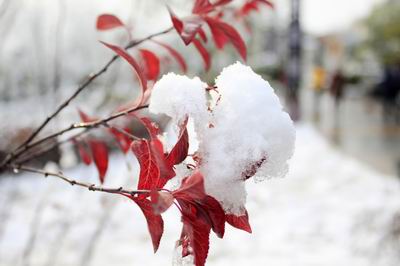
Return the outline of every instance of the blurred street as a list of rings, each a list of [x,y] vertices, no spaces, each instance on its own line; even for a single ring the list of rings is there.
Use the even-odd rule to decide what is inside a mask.
[[[387,114],[383,104],[369,97],[358,87],[352,87],[344,97],[337,108],[333,99],[328,93],[323,94],[320,99],[319,106],[314,104],[315,96],[310,90],[303,90],[302,97],[303,104],[302,109],[303,119],[314,124],[322,134],[328,138],[331,143],[335,144],[340,150],[361,160],[372,167],[386,174],[395,175],[400,176],[400,123],[398,122],[400,110],[397,106],[397,114]]]

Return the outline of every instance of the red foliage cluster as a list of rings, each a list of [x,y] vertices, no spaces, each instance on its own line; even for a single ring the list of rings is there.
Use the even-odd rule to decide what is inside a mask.
[[[149,139],[139,139],[131,135],[129,127],[125,126],[121,128],[108,126],[108,130],[124,153],[131,151],[136,157],[140,166],[140,172],[138,180],[137,189],[145,193],[135,194],[119,193],[135,202],[140,208],[145,216],[155,252],[157,251],[163,233],[164,223],[161,214],[175,204],[181,212],[183,225],[181,235],[178,242],[182,249],[182,256],[193,255],[196,266],[204,265],[208,254],[209,246],[209,237],[211,230],[221,239],[224,235],[226,223],[244,231],[251,232],[247,211],[241,216],[226,214],[218,201],[205,192],[203,174],[197,169],[193,169],[192,174],[184,179],[179,189],[171,191],[164,188],[167,182],[175,176],[175,166],[182,163],[188,157],[189,139],[187,128],[188,118],[179,125],[180,133],[177,142],[168,154],[159,138],[159,127],[148,118],[139,118],[134,114],[148,131]],[[211,57],[204,45],[209,40],[202,26],[208,25],[215,44],[218,49],[224,48],[227,43],[231,43],[245,61],[247,56],[246,45],[237,30],[221,19],[225,16],[223,7],[232,0],[217,0],[212,3],[208,0],[195,0],[191,17],[179,18],[168,8],[173,26],[186,45],[193,44],[199,52],[203,59],[207,70],[211,67]],[[151,91],[148,85],[148,81],[156,81],[160,73],[160,61],[156,53],[147,49],[138,49],[139,60],[137,60],[124,49],[118,46],[101,42],[130,64],[141,85],[141,93],[138,98],[129,108],[142,106],[146,103]],[[74,142],[84,163],[88,165],[94,163],[98,169],[100,181],[103,185],[108,166],[108,150],[105,142],[96,138],[75,139]],[[116,16],[109,14],[103,14],[98,17],[96,26],[98,30],[108,30],[120,27],[127,29],[126,25]],[[156,40],[150,40],[155,44],[165,49],[171,57],[175,59],[183,72],[187,72],[187,65],[181,54],[169,45]],[[251,10],[258,10],[258,4],[265,4],[272,7],[271,1],[263,0],[249,0],[240,8],[234,11],[237,16],[247,16]],[[90,116],[79,110],[82,123],[91,123],[99,120]],[[255,164],[245,174],[245,179],[253,175]],[[201,158],[193,158],[199,164]]]

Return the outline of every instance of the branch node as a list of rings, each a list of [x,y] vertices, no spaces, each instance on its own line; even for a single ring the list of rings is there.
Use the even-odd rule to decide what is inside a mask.
[[[89,191],[95,191],[95,185],[93,184],[91,184],[88,188]]]

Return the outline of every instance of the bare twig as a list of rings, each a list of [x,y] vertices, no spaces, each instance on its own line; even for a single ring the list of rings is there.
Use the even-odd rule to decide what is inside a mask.
[[[6,162],[1,165],[0,168],[9,162],[10,162],[9,158],[15,158],[13,154],[20,150],[24,150],[52,119],[58,115],[64,108],[68,106],[70,102],[76,98],[82,91],[98,77],[107,71],[108,69],[119,57],[118,55],[115,55],[97,72],[93,74],[89,75],[85,82],[82,83],[71,96],[64,101],[52,114],[48,116],[32,134],[28,137],[26,141],[25,141],[14,150],[6,160]],[[148,36],[142,39],[138,40],[132,41],[125,46],[125,49],[129,49],[134,47],[144,42],[153,38],[167,33],[171,31],[174,27],[171,27],[165,30]]]
[[[11,163],[17,159],[23,154],[35,147],[45,142],[55,138],[64,134],[67,132],[77,129],[84,128],[87,130],[103,125],[106,125],[108,122],[120,117],[125,116],[136,111],[147,108],[149,105],[143,105],[138,107],[134,107],[111,115],[109,117],[91,122],[85,123],[76,123],[72,124],[68,127],[50,135],[32,143],[24,146],[22,149],[11,155],[0,165],[0,169],[4,168],[7,165]]]
[[[57,141],[46,147],[45,148],[32,153],[26,153],[24,154],[25,156],[17,160],[16,160],[15,164],[21,165],[26,163],[32,160],[37,157],[45,154],[53,149],[71,141],[74,139],[78,138],[85,134],[89,131],[89,129],[85,129],[85,130],[71,136],[66,139],[59,141]]]
[[[94,184],[83,182],[77,181],[66,176],[62,172],[56,173],[47,171],[27,166],[19,165],[12,165],[8,167],[16,171],[22,171],[40,174],[46,177],[50,176],[58,178],[74,186],[74,185],[86,188],[90,191],[95,191],[115,194],[119,194],[132,195],[132,196],[140,194],[145,194],[150,193],[150,190],[128,190],[121,187],[117,188],[109,188],[98,186]]]

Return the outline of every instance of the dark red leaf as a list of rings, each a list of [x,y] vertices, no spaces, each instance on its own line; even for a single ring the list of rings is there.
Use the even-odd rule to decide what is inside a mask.
[[[120,19],[114,15],[110,14],[103,14],[99,16],[98,16],[97,20],[96,25],[97,30],[101,30],[102,31],[111,29],[119,27],[124,27],[124,25]]]
[[[156,214],[160,214],[166,211],[173,203],[174,199],[171,193],[163,191],[160,191],[152,190],[150,194],[152,206],[153,206],[153,209]]]
[[[89,152],[87,146],[86,148],[86,143],[78,141],[74,139],[72,141],[76,146],[78,150],[80,157],[84,164],[89,165],[92,163],[92,158]]]
[[[89,140],[89,143],[93,158],[96,166],[98,170],[100,181],[102,185],[104,183],[105,175],[107,171],[108,167],[108,150],[106,145],[104,142],[97,140]]]
[[[213,18],[209,17],[205,17],[205,19],[210,28],[212,34],[217,48],[222,49],[229,40],[239,53],[246,62],[247,52],[246,46],[240,35],[233,27],[226,23],[218,19]]]
[[[187,124],[188,120],[187,117],[180,127],[180,134],[177,142],[168,155],[166,159],[170,165],[175,165],[179,164],[185,160],[188,154],[189,144],[189,138],[187,128]]]
[[[258,170],[267,159],[266,155],[265,157],[264,155],[261,159],[254,163],[247,166],[245,171],[243,173],[242,171],[242,176],[243,180],[246,180],[250,178],[256,174]]]
[[[206,49],[201,43],[199,40],[195,39],[192,40],[194,41],[192,41],[196,48],[199,52],[204,62],[205,66],[205,70],[207,71],[210,69],[211,63],[211,59],[210,55]]]
[[[152,205],[150,201],[146,199],[142,199],[130,197],[140,208],[142,211],[146,219],[148,227],[149,232],[151,236],[154,252],[155,253],[158,249],[163,232],[164,228],[164,224],[161,215],[157,214],[153,211],[153,209]]]
[[[245,231],[249,233],[252,233],[252,231],[251,227],[249,223],[249,219],[248,215],[247,210],[246,210],[244,215],[240,216],[232,215],[234,214],[226,214],[226,221],[232,226],[238,229],[244,230]]]
[[[188,239],[188,243],[192,249],[192,252],[194,256],[194,262],[196,266],[204,266],[208,255],[209,245],[209,239],[210,229],[211,229],[210,225],[205,222],[201,219],[195,218],[188,216],[182,215],[183,229],[183,239],[187,237]]]
[[[92,117],[88,115],[80,109],[78,107],[78,111],[81,121],[85,123],[88,123],[98,120],[97,118],[93,117]]]
[[[132,139],[127,135],[122,132],[121,131],[123,131],[129,134],[130,134],[130,130],[129,128],[125,128],[120,131],[116,129],[114,128],[110,128],[110,132],[114,135],[115,139],[123,152],[126,153],[128,152],[132,141]]]
[[[153,42],[154,42],[163,47],[167,50],[170,54],[179,64],[183,72],[186,73],[187,71],[187,66],[185,60],[179,53],[179,52],[170,46],[166,44],[162,43],[158,41],[153,40]]]
[[[131,65],[138,77],[141,84],[142,90],[142,94],[141,99],[143,99],[145,91],[147,90],[147,81],[144,74],[142,70],[138,64],[133,58],[133,57],[128,54],[125,50],[117,46],[113,45],[104,42],[100,42],[102,43],[107,47],[114,51],[117,54],[123,58]]]
[[[196,171],[190,176],[184,179],[179,189],[172,192],[173,196],[178,199],[182,199],[191,202],[194,200],[203,200],[206,196],[204,185],[204,180],[202,174],[198,171]]]
[[[216,234],[218,237],[223,238],[225,230],[225,223],[226,219],[225,217],[225,213],[222,207],[218,201],[214,198],[208,195],[207,195],[204,200],[201,201],[201,206],[205,211],[207,215],[206,219],[211,225],[213,230]]]
[[[159,188],[158,183],[160,175],[160,171],[153,153],[152,152],[149,141],[142,139],[144,140],[137,140],[132,143],[131,148],[138,160],[140,167],[140,172],[139,176],[138,189],[155,189]]]
[[[148,80],[156,80],[158,77],[160,70],[160,61],[158,57],[152,52],[148,50],[144,49],[141,49],[139,50],[144,61],[146,66],[145,71]]]

